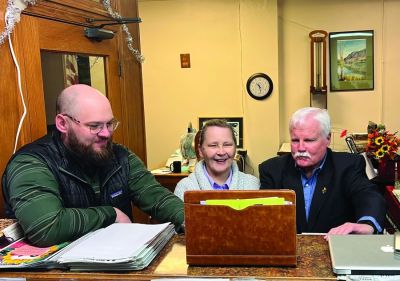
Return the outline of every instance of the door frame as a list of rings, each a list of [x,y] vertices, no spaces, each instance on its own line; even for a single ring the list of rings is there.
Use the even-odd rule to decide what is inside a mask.
[[[46,123],[45,104],[42,74],[41,59],[41,51],[76,53],[95,56],[104,56],[105,73],[107,96],[112,106],[114,115],[117,119],[121,121],[121,130],[117,130],[114,135],[114,140],[119,143],[125,144],[129,142],[126,140],[127,132],[127,126],[123,119],[119,74],[119,63],[117,39],[105,40],[99,42],[90,40],[84,37],[84,27],[38,17],[22,15],[21,20],[21,25],[17,26],[18,37],[15,46],[18,46],[19,62],[23,65],[21,74],[22,80],[22,87],[26,102],[27,110],[26,122],[24,122],[20,141],[23,143],[29,142],[41,137],[47,133]]]

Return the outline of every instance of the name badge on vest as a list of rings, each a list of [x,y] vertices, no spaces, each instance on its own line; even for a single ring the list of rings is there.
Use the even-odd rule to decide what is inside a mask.
[[[114,198],[122,194],[122,190],[118,190],[120,191],[117,191],[111,194],[111,198]]]

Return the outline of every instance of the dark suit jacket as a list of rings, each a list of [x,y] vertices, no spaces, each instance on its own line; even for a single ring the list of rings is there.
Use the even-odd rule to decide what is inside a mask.
[[[386,204],[377,186],[370,182],[367,177],[365,171],[365,161],[362,156],[343,152],[332,152],[329,148],[326,161],[318,176],[317,182],[311,204],[309,217],[309,221],[306,220],[304,197],[300,172],[295,166],[295,162],[290,154],[270,159],[264,162],[259,165],[259,170],[261,185],[261,189],[293,189],[296,193],[296,210],[297,232],[320,232],[324,233],[328,232],[331,228],[336,227],[346,222],[355,222],[363,216],[371,216],[375,218],[382,228],[386,211]]]

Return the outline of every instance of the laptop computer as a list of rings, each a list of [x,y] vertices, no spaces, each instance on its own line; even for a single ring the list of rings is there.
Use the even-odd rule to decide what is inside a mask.
[[[297,262],[296,233],[296,217],[295,192],[291,190],[251,190],[247,191],[225,190],[210,190],[205,191],[186,191],[184,195],[185,218],[186,256],[188,265],[272,265],[295,266]],[[267,205],[264,200],[275,199],[271,196],[285,201],[278,205],[275,201],[271,205]],[[223,200],[223,205],[215,205],[206,200]],[[230,205],[225,203],[236,203],[239,201],[245,205],[239,208],[234,204]],[[251,200],[252,204],[247,205]]]
[[[329,247],[331,258],[333,272],[340,275],[344,274],[361,275],[400,275],[400,257],[395,256],[393,247],[394,243],[394,235],[331,235],[329,238]]]

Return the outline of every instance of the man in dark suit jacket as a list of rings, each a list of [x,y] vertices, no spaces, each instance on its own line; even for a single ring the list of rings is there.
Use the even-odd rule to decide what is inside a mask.
[[[289,128],[291,139],[291,154],[270,159],[260,164],[259,169],[261,185],[261,189],[277,189],[286,188],[293,189],[296,193],[296,211],[297,229],[298,233],[307,232],[319,232],[331,234],[347,234],[352,233],[369,234],[382,232],[382,227],[386,210],[385,202],[376,185],[372,184],[368,179],[365,172],[365,159],[360,155],[341,152],[332,152],[328,147],[330,143],[330,132],[331,128],[329,115],[326,110],[315,108],[304,108],[295,112],[291,119]]]

